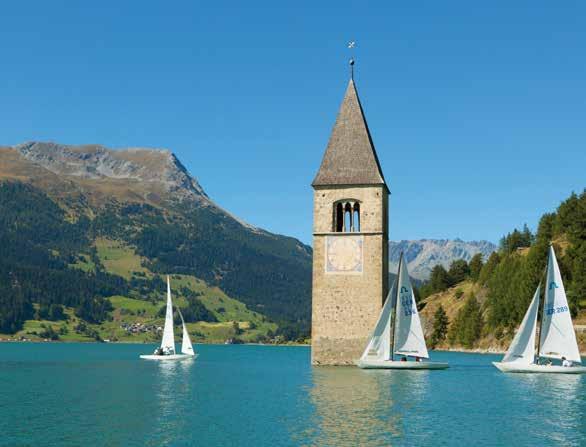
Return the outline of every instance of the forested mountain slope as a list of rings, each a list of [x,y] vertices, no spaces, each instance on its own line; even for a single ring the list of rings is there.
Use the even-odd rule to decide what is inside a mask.
[[[558,207],[556,211],[542,216],[535,236],[526,228],[514,231],[502,238],[499,251],[493,253],[485,263],[477,256],[469,262],[456,262],[447,270],[439,266],[432,271],[430,280],[420,291],[420,305],[428,338],[438,347],[457,347],[491,349],[506,349],[523,317],[539,281],[543,279],[546,265],[548,245],[553,242],[582,351],[586,350],[586,190],[579,195],[573,194]]]
[[[21,330],[26,320],[46,317],[49,309],[62,305],[78,318],[89,324],[110,322],[117,312],[108,297],[119,296],[156,302],[164,290],[163,275],[173,273],[178,279],[187,278],[181,297],[202,320],[227,320],[225,306],[211,304],[205,300],[213,295],[244,304],[238,313],[255,327],[261,321],[278,323],[281,334],[291,339],[308,334],[310,318],[311,249],[293,238],[270,233],[242,222],[213,203],[196,180],[185,169],[171,152],[138,148],[115,151],[99,146],[68,146],[50,143],[26,143],[15,147],[0,148],[0,317],[0,333],[12,333]],[[104,247],[117,247],[132,268],[115,269],[126,262],[113,263]]]

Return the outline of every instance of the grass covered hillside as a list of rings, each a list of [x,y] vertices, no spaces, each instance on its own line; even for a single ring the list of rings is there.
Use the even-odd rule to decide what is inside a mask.
[[[2,241],[8,249],[0,262],[4,276],[13,282],[3,285],[2,302],[2,334],[18,338],[76,340],[151,341],[159,338],[157,328],[163,324],[162,312],[165,290],[164,276],[154,273],[143,265],[148,261],[136,253],[135,249],[121,241],[99,237],[92,240],[78,226],[85,227],[88,223],[71,224],[64,218],[63,211],[41,193],[31,187],[17,183],[0,184],[0,206],[3,229],[18,227],[18,232],[4,232]],[[217,342],[232,338],[248,341],[266,340],[273,337],[278,327],[265,316],[249,309],[245,304],[226,295],[221,289],[191,275],[173,274],[171,278],[175,303],[181,308],[195,340]]]
[[[158,314],[165,291],[164,275],[172,274],[172,289],[196,339],[220,342],[230,337],[247,341],[265,340],[278,336],[286,340],[296,340],[308,336],[310,320],[311,249],[293,238],[272,234],[241,222],[214,204],[170,152],[147,150],[112,151],[98,146],[75,147],[41,143],[30,143],[13,148],[0,148],[0,244],[3,248],[0,260],[0,335],[34,337],[69,339],[87,339],[102,338],[140,341],[151,337],[162,319]],[[150,331],[127,329],[134,324],[148,326]]]
[[[457,347],[502,350],[507,348],[528,307],[539,281],[543,279],[549,244],[553,243],[562,274],[581,350],[586,352],[586,191],[579,195],[573,194],[559,206],[557,210],[542,217],[535,235],[526,228],[514,231],[501,239],[499,251],[492,254],[485,264],[476,256],[469,263],[457,261],[447,270],[439,266],[434,268],[430,281],[420,289],[420,307],[427,337],[436,347],[443,348]]]

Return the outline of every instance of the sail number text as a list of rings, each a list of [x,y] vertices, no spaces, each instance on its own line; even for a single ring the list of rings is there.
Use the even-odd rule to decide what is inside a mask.
[[[401,303],[404,313],[405,316],[415,315],[417,312],[417,310],[415,306],[413,306],[413,300],[410,294],[407,296],[401,296]]]
[[[567,306],[563,306],[555,308],[550,308],[546,309],[546,313],[547,315],[551,315],[565,312],[569,310]]]

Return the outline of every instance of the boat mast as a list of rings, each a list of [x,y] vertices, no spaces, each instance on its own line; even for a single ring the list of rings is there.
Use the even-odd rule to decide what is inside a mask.
[[[395,341],[395,326],[399,297],[399,291],[402,260],[403,258],[403,252],[401,252],[400,257],[397,278],[395,282],[396,286],[395,306],[394,307],[391,322],[391,361],[394,361]]]
[[[540,282],[538,287],[541,289],[541,284],[542,284],[543,276],[545,273],[546,277],[545,283],[546,287],[543,291],[543,306],[541,309],[541,318],[539,321],[537,336],[537,352],[536,350],[537,364],[539,361],[540,356],[541,340],[542,326],[544,319],[545,307],[546,303],[547,283],[547,271],[549,264],[549,249],[548,251],[548,258],[546,266],[541,276]],[[540,294],[539,299],[541,302],[541,291],[540,289]]]
[[[545,291],[543,292],[544,298],[543,302],[544,300],[543,306],[544,306],[541,313],[541,319],[539,319],[539,322],[536,336],[537,338],[537,344],[536,359],[534,358],[535,365],[539,363],[540,351],[541,339],[540,341],[542,329],[541,327],[543,320],[543,313],[545,310]],[[540,295],[539,296],[539,300],[541,301],[541,284],[541,280],[538,287],[540,289],[539,291]],[[541,308],[541,302],[540,301],[540,305],[539,304],[538,308]],[[538,317],[539,315],[539,310],[538,312]]]

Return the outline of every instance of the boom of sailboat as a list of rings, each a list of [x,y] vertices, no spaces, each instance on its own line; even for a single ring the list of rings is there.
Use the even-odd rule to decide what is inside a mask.
[[[182,324],[182,344],[180,353],[176,353],[175,346],[174,331],[173,308],[169,275],[167,278],[167,302],[166,307],[165,322],[163,331],[163,335],[160,347],[158,347],[152,355],[140,355],[140,359],[155,360],[180,360],[192,358],[198,357],[194,351],[181,311],[177,308]]]
[[[550,245],[539,338],[536,335],[541,293],[541,284],[539,284],[527,311],[517,332],[507,352],[501,362],[493,362],[494,366],[503,372],[526,373],[552,373],[573,374],[586,373],[586,367],[581,366],[581,359],[563,282],[553,247]],[[561,365],[554,365],[551,359],[561,361]],[[538,345],[536,350],[535,343],[538,339]]]

